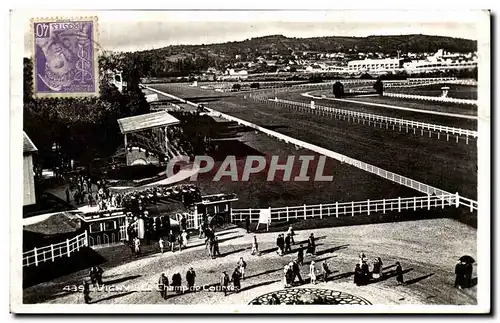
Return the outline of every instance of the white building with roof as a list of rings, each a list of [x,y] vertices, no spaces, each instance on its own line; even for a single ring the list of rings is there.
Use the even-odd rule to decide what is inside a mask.
[[[373,71],[382,71],[400,69],[400,59],[395,58],[389,58],[387,59],[374,59],[354,60],[348,62],[347,70],[350,72]]]

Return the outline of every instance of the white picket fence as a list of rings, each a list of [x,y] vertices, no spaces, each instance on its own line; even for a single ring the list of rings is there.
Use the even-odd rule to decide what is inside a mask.
[[[398,93],[384,92],[382,96],[391,97],[409,99],[417,100],[421,100],[437,102],[455,103],[459,104],[472,105],[477,105],[477,100],[461,99],[447,97],[429,96],[428,96]]]
[[[86,230],[85,232],[71,239],[67,239],[63,242],[39,248],[35,248],[29,251],[23,252],[23,267],[26,267],[34,265],[37,266],[41,263],[45,262],[50,261],[54,262],[56,258],[61,258],[65,256],[69,257],[73,252],[78,251],[83,247],[88,246],[88,235]]]
[[[220,112],[210,108],[205,108],[219,117],[256,130],[295,146],[303,148],[350,165],[404,186],[409,187],[425,194],[432,195],[451,195],[452,193],[445,191],[400,175],[394,173],[344,155],[294,138],[249,122]],[[469,208],[477,210],[478,206],[477,202],[473,200],[465,198],[460,198],[459,201],[460,204]],[[164,92],[159,91],[149,87],[145,87],[151,90],[158,93],[184,102],[193,106],[197,106],[197,104],[185,100]]]
[[[280,207],[269,207],[271,218],[271,222],[303,219],[320,218],[334,216],[336,217],[343,216],[368,215],[378,213],[386,214],[387,212],[407,210],[430,210],[431,208],[460,207],[460,197],[457,192],[456,194],[434,195],[421,196],[402,198],[401,197],[390,199],[358,201],[356,202],[337,202],[328,204],[308,205]],[[258,222],[261,209],[250,209],[232,209],[231,220],[234,222],[244,221],[248,215],[251,222]]]
[[[477,138],[478,134],[477,131],[459,128],[445,126],[415,121],[372,114],[340,109],[314,104],[315,109],[311,109],[311,104],[306,103],[280,99],[270,99],[259,96],[249,96],[254,100],[269,104],[273,104],[288,108],[297,109],[326,116],[339,115],[355,119],[364,119],[368,121],[368,123],[375,122],[385,123],[387,128],[391,126],[405,127],[408,131],[408,128],[414,128],[441,133],[448,134],[457,135],[466,137],[466,142],[468,145],[468,137]]]

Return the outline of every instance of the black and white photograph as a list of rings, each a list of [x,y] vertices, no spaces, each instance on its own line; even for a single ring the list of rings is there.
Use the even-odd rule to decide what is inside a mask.
[[[175,10],[11,11],[11,112],[10,311],[16,313],[483,313],[491,311],[490,234],[490,12],[486,10]]]

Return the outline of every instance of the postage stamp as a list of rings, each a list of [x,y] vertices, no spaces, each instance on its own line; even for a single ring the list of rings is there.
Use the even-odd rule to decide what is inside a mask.
[[[33,50],[33,57],[34,97],[69,97],[94,96],[98,94],[99,87],[98,80],[98,60],[96,43],[98,35],[97,17],[65,18],[53,18],[31,19]]]

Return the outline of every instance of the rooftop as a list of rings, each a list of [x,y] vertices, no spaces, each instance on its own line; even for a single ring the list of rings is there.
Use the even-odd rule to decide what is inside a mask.
[[[180,121],[168,113],[164,111],[160,111],[131,117],[124,118],[117,120],[122,134],[155,128],[158,127],[174,125],[179,124]]]
[[[23,153],[30,153],[38,151],[38,150],[31,140],[23,130]]]

